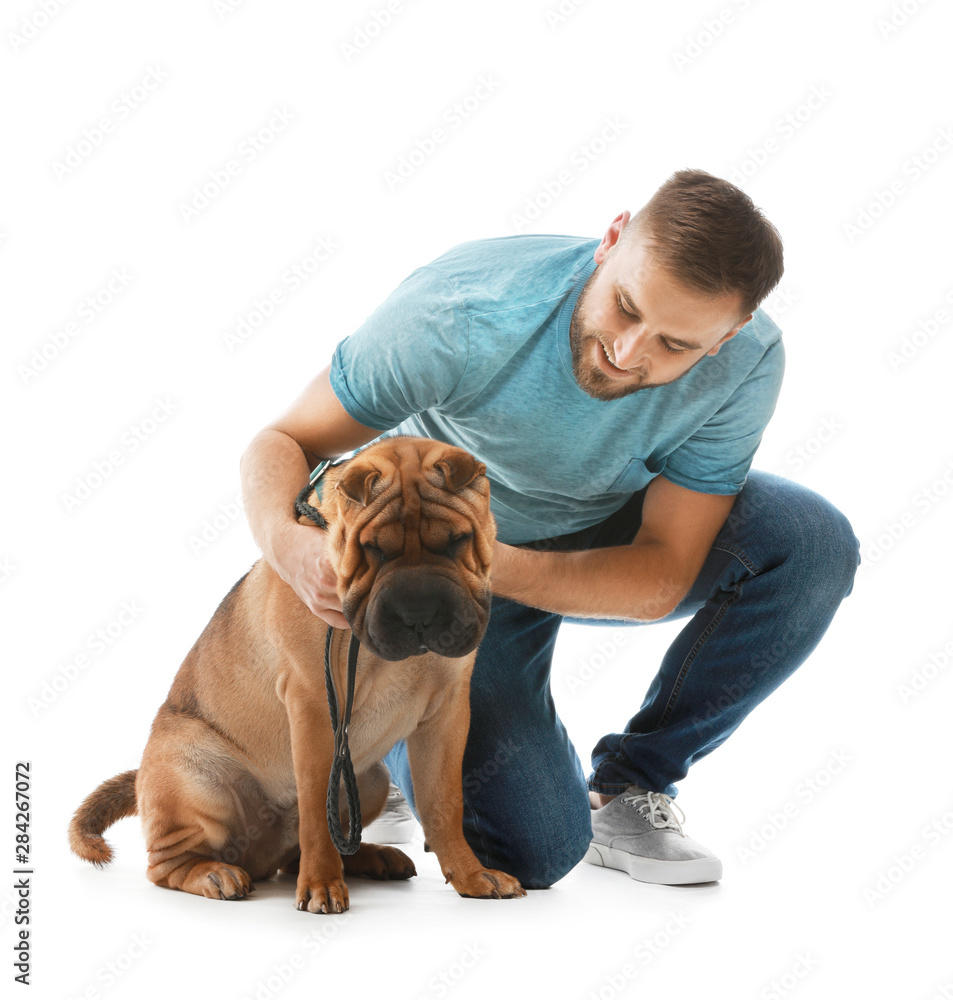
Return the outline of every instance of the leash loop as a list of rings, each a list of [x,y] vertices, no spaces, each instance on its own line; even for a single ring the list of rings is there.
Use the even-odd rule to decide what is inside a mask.
[[[348,731],[353,699],[357,660],[359,649],[359,640],[351,633],[348,651],[347,676],[347,692],[342,717],[338,719],[338,697],[331,667],[330,651],[333,628],[329,626],[325,646],[325,669],[329,708],[334,735],[334,755],[329,779],[327,803],[327,816],[330,835],[336,849],[343,855],[355,854],[361,843],[362,826],[358,788],[348,745]],[[340,819],[339,794],[342,777],[344,781],[348,808],[348,835],[344,835]]]

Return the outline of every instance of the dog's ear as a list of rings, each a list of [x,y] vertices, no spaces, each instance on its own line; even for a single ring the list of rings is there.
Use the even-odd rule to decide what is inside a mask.
[[[486,466],[467,452],[461,449],[453,452],[434,463],[434,467],[442,472],[445,478],[448,489],[454,493],[459,492],[480,476],[486,474]]]
[[[366,507],[371,498],[374,486],[382,474],[377,468],[359,464],[349,464],[336,483],[336,489],[355,502]]]

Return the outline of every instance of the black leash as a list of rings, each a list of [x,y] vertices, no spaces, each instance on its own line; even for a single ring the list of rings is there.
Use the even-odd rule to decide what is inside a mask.
[[[334,754],[329,780],[327,800],[327,817],[330,834],[335,847],[342,855],[353,855],[360,847],[362,827],[358,789],[348,745],[348,729],[352,708],[359,644],[357,637],[352,633],[349,641],[347,668],[347,690],[343,714],[338,718],[338,695],[331,667],[331,646],[334,629],[330,625],[327,630],[324,656],[325,675],[331,724],[334,731]],[[295,502],[295,511],[307,517],[320,528],[327,528],[327,522],[317,509],[306,501],[315,483],[332,463],[325,459],[312,474],[309,482],[299,493]],[[344,836],[340,820],[339,796],[342,774],[345,786],[348,809],[349,835]]]
[[[334,846],[342,855],[351,855],[357,851],[361,842],[362,824],[358,789],[348,746],[348,729],[353,699],[359,641],[352,633],[348,649],[347,680],[347,691],[343,715],[339,721],[337,692],[332,673],[330,651],[333,628],[329,626],[325,646],[325,672],[331,721],[335,736],[334,753],[328,787],[327,810],[329,829]],[[340,820],[339,793],[342,771],[347,796],[349,829],[347,837],[343,834]]]

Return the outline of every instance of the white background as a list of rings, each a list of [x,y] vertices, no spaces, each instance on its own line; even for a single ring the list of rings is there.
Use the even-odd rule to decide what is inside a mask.
[[[953,286],[949,235],[953,204],[949,50],[953,13],[939,2],[747,2],[650,4],[605,0],[553,4],[393,2],[387,25],[380,4],[164,2],[14,0],[2,10],[2,204],[0,208],[5,456],[0,598],[6,643],[4,759],[11,787],[16,759],[33,761],[33,995],[44,997],[313,997],[352,988],[395,997],[514,995],[545,989],[553,996],[936,997],[953,995],[948,919],[953,807],[948,771],[951,680],[948,554],[953,516],[949,391]],[[788,364],[781,400],[755,463],[824,493],[852,519],[866,563],[825,640],[798,673],[679,786],[688,832],[724,858],[723,882],[700,888],[656,887],[583,864],[550,890],[517,901],[481,902],[457,898],[418,839],[410,848],[421,875],[407,884],[354,883],[347,917],[316,917],[294,912],[291,881],[261,886],[252,901],[227,905],[152,887],[137,819],[112,828],[117,862],[100,872],[69,855],[64,834],[71,811],[100,780],[137,765],[153,717],[181,660],[227,590],[259,555],[236,505],[240,453],[328,361],[333,348],[412,270],[463,240],[528,231],[599,237],[621,210],[635,211],[673,170],[698,166],[742,184],[784,236],[787,272],[767,307],[784,331]],[[588,770],[590,746],[633,714],[677,625],[628,630],[614,654],[600,658],[609,631],[566,626],[552,673],[556,702]],[[287,293],[270,318],[230,349],[225,337],[276,289]],[[281,277],[325,239],[336,249],[292,292]],[[1,889],[4,976],[12,980],[13,892]],[[0,862],[13,871],[13,788],[9,788]],[[438,127],[446,138],[426,157],[413,152]],[[232,159],[240,168],[223,189],[210,179]],[[206,183],[214,195],[187,219],[185,210]],[[454,118],[453,105],[477,94],[467,118]],[[97,468],[118,450],[110,475],[97,482]],[[77,480],[97,485],[76,505]],[[418,164],[394,181],[403,157]],[[94,653],[99,628],[111,643]]]

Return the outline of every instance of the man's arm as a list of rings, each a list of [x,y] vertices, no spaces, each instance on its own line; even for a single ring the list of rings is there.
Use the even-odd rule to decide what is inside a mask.
[[[544,552],[496,543],[491,570],[493,592],[527,605],[573,617],[653,621],[664,617],[676,607],[695,581],[715,539],[732,508],[735,497],[693,492],[658,476],[648,486],[644,500],[641,526],[631,544],[576,552]]]
[[[381,433],[357,422],[346,412],[329,385],[329,365],[315,377],[281,417],[255,435],[242,456],[240,466],[244,509],[252,535],[269,563],[311,609],[331,624],[346,627],[336,593],[334,575],[324,557],[324,532],[312,526],[299,525],[293,510],[294,497],[307,482],[311,469],[323,458],[333,458],[366,444]]]

